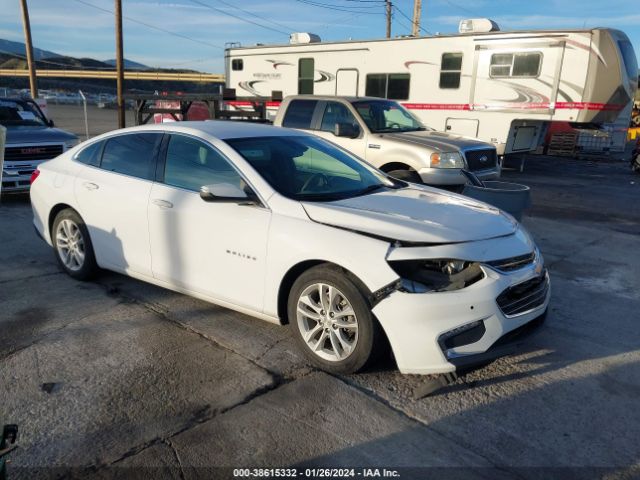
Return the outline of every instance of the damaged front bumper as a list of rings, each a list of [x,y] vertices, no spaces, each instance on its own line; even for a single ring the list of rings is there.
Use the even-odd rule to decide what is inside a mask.
[[[548,306],[550,295],[550,282],[541,256],[538,252],[531,263],[512,271],[500,271],[483,262],[482,258],[474,259],[480,262],[485,278],[461,290],[419,293],[410,293],[398,289],[391,291],[373,307],[373,311],[383,328],[389,340],[400,371],[407,374],[437,374],[453,372],[476,365],[513,352],[515,337],[526,333],[541,322]],[[495,243],[509,242],[513,248],[513,238],[489,241]],[[434,250],[424,257],[438,258],[440,251]],[[468,250],[463,244],[455,248]],[[457,258],[464,254],[460,251]],[[522,254],[523,243],[520,248]]]

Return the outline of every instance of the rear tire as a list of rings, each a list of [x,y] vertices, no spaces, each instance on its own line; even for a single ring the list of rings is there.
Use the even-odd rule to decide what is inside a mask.
[[[56,257],[61,268],[70,276],[79,280],[88,280],[97,274],[98,269],[90,237],[85,224],[77,212],[71,209],[65,209],[58,213],[54,220],[51,232],[51,237]]]
[[[359,371],[372,362],[383,349],[383,337],[380,326],[374,318],[367,300],[363,293],[347,274],[335,267],[327,265],[319,265],[304,272],[294,283],[291,289],[288,301],[288,315],[289,323],[299,347],[313,364],[326,371],[338,374],[350,374]]]
[[[416,183],[420,184],[423,183],[421,178],[418,173],[414,170],[392,170],[387,174],[397,179],[412,183]]]

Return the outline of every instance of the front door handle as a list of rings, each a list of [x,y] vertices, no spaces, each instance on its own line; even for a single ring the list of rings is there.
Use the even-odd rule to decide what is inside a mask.
[[[157,206],[164,209],[169,209],[173,207],[172,203],[168,201],[160,199],[155,199],[151,201]]]
[[[84,182],[83,185],[87,190],[97,190],[99,187],[100,186],[96,184],[91,182]]]

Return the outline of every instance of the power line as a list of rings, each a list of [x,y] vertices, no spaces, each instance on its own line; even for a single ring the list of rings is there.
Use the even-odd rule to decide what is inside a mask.
[[[218,2],[248,14],[260,19],[277,26],[286,29],[290,29],[291,27],[274,21],[266,18],[264,18],[259,15],[247,10],[232,4],[223,0],[217,0]],[[376,0],[374,1],[380,1]]]
[[[123,18],[131,22],[139,24],[151,29],[153,29],[177,37],[210,47],[219,49],[224,50],[224,47],[199,40],[193,38],[179,33],[170,31],[165,29],[127,16],[123,16]],[[77,2],[109,14],[114,16],[114,12],[111,10],[103,8],[83,0],[74,0]]]
[[[189,0],[193,3],[201,6],[215,11],[224,15],[230,16],[234,18],[238,19],[244,22],[249,23],[262,28],[279,33],[289,36],[289,32],[284,31],[264,25],[260,23],[242,17],[223,10],[205,3],[198,0]]]
[[[350,7],[341,7],[333,5],[318,3],[308,0],[295,0],[301,3],[310,5],[321,8],[350,13],[366,14],[373,15],[385,15],[381,12],[369,12],[358,10],[349,9]]]
[[[394,5],[395,8],[398,13],[399,13],[405,18],[412,24],[413,24],[413,20],[406,15],[401,9]],[[426,29],[421,26],[420,25],[420,30],[421,30],[430,35],[432,35],[432,33]]]

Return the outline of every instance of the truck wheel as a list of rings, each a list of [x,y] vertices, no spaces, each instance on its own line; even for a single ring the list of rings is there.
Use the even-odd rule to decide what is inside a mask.
[[[388,172],[388,176],[389,175],[400,180],[412,183],[423,183],[419,175],[416,171],[412,170],[395,170]]]

